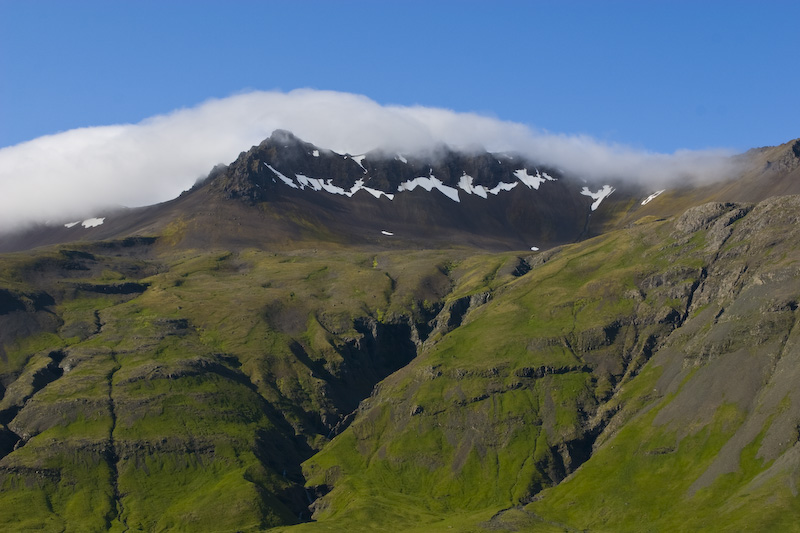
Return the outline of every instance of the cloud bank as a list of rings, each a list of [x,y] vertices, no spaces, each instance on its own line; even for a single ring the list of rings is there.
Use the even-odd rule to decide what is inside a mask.
[[[304,89],[287,92],[251,92],[215,100],[132,124],[82,128],[43,137],[0,150],[0,232],[35,222],[60,223],[94,215],[97,210],[112,206],[142,206],[170,199],[187,189],[219,163],[228,163],[279,128],[289,130],[305,141],[342,153],[361,154],[376,148],[411,153],[441,142],[455,148],[482,147],[490,151],[518,151],[541,163],[590,179],[613,178],[645,180],[661,184],[679,178],[718,179],[730,171],[727,151],[687,151],[665,154],[638,151],[629,147],[603,143],[589,137],[551,134],[520,124],[471,113],[459,113],[445,109],[380,105],[367,97],[346,93]]]

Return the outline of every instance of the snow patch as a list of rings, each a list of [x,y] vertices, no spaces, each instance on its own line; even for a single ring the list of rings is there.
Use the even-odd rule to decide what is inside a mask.
[[[664,190],[660,190],[645,198],[641,203],[641,205],[645,205],[657,197],[664,192],[666,191]]]
[[[315,178],[311,178],[301,174],[296,174],[297,181],[300,185],[300,189],[310,188],[315,191],[325,191],[329,193],[343,195],[351,198],[357,191],[362,190],[366,191],[376,198],[380,198],[381,194],[385,196],[392,201],[395,195],[364,186],[364,179],[357,180],[352,187],[348,190],[333,184],[331,179],[326,180]]]
[[[591,206],[591,210],[594,211],[598,208],[601,202],[615,190],[614,188],[609,185],[605,185],[596,192],[591,192],[588,187],[583,187],[581,194],[588,196],[595,200]]]
[[[457,189],[446,185],[440,180],[431,174],[429,177],[420,177],[401,183],[398,188],[398,192],[407,191],[413,191],[417,186],[421,187],[427,191],[430,191],[435,188],[436,189],[449,198],[456,202],[460,202]]]
[[[332,185],[330,180],[328,180],[328,188],[322,179],[310,178],[301,174],[296,174],[297,181],[301,190],[303,190],[308,187],[315,191],[326,190],[332,193],[343,194],[346,192],[342,188]]]
[[[522,169],[515,170],[514,175],[524,184],[530,188],[538,190],[539,186],[546,181],[554,181],[554,179],[546,173],[540,173],[537,168],[535,175],[530,175],[525,167]]]
[[[469,176],[465,173],[464,173],[459,181],[458,187],[463,190],[468,194],[474,194],[483,198],[487,198],[488,191],[484,186],[480,185],[475,186],[471,183],[473,183],[473,177]]]
[[[312,151],[312,156],[315,157],[319,157],[320,155],[319,150],[316,150],[316,149]]]
[[[502,191],[511,191],[519,182],[509,183],[500,182],[493,188],[489,189],[481,185],[473,185],[473,178],[465,173],[464,173],[459,181],[458,187],[463,190],[468,194],[474,194],[487,199],[488,194],[497,195]]]
[[[81,222],[79,221],[75,222],[73,222],[64,224],[65,227],[67,228],[71,228],[75,226]]]
[[[367,192],[376,198],[380,198],[381,195],[386,196],[389,200],[393,200],[395,194],[388,193],[372,188],[364,186],[364,182],[363,179],[358,179],[354,184],[349,191],[345,193],[348,197],[352,197],[358,190],[363,190]]]
[[[539,248],[534,246],[533,246],[529,248],[531,249],[529,250],[534,251],[539,251]]]
[[[501,182],[491,188],[481,185],[474,185],[474,178],[464,173],[460,178],[457,188],[446,185],[431,173],[426,177],[420,177],[401,183],[398,187],[397,192],[412,191],[418,186],[429,192],[434,188],[455,202],[460,202],[458,188],[469,194],[473,194],[485,199],[490,195],[497,195],[502,191],[509,191],[513,189],[521,182],[530,188],[537,189],[545,181],[555,181],[551,176],[537,170],[535,175],[528,174],[527,169],[521,169],[514,172],[519,181],[511,183]],[[314,178],[300,174],[295,174],[296,180],[289,178],[270,165],[265,161],[264,165],[272,171],[276,177],[292,188],[303,190],[307,188],[317,191],[321,191],[351,197],[358,191],[363,190],[367,192],[377,199],[384,195],[390,200],[394,200],[394,194],[381,191],[364,185],[364,179],[357,180],[349,190],[333,184],[333,179]],[[362,163],[366,156],[355,156],[345,155],[354,160],[367,173]],[[601,194],[603,190],[588,194],[597,200],[595,194]],[[397,154],[398,161],[408,162],[401,155]],[[592,211],[600,204],[598,200],[593,205]],[[601,200],[611,192],[603,193]],[[589,188],[585,188],[583,194],[587,194]]]
[[[487,190],[490,194],[497,195],[501,191],[509,191],[513,189],[517,186],[519,182],[507,183],[501,182],[491,189]]]
[[[390,193],[386,193],[382,191],[372,188],[362,186],[359,190],[363,190],[367,192],[376,198],[380,198],[381,195],[386,196],[389,200],[393,200],[394,194]]]
[[[358,155],[360,156],[351,156],[352,160],[354,160],[363,170],[366,175],[367,171],[363,165],[362,162],[365,158],[367,156],[363,155]]]
[[[279,178],[286,184],[293,188],[297,189],[298,187],[292,180],[281,173],[271,166],[265,162],[264,164]]]
[[[396,159],[400,161],[405,164],[409,163],[408,162],[406,158],[401,154],[398,153],[396,157]]]
[[[105,217],[101,218],[92,218],[84,220],[81,224],[84,228],[89,228],[96,227],[103,224],[105,219]]]
[[[394,233],[383,230],[382,229],[381,233],[386,236],[393,236],[394,234]]]

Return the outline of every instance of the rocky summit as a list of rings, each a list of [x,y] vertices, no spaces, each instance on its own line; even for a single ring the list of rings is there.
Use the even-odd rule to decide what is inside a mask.
[[[0,258],[0,528],[10,531],[675,531],[790,531],[800,522],[800,421],[798,303],[800,296],[799,141],[746,152],[727,182],[646,187],[618,182],[585,182],[514,154],[464,153],[440,145],[423,154],[338,154],[279,131],[170,202],[145,208],[113,211],[3,237]]]
[[[98,214],[90,219],[34,229],[20,235],[4,237],[0,250],[11,251],[81,239],[93,240],[168,233],[183,246],[217,245],[229,248],[247,246],[296,247],[298,242],[340,244],[389,248],[470,246],[490,250],[545,248],[576,241],[598,232],[612,210],[597,210],[602,203],[614,204],[654,192],[620,184],[590,183],[515,155],[454,151],[442,145],[420,154],[405,154],[376,151],[361,155],[338,154],[302,141],[287,131],[278,130],[262,143],[241,154],[233,163],[215,168],[206,178],[175,200],[151,207]]]

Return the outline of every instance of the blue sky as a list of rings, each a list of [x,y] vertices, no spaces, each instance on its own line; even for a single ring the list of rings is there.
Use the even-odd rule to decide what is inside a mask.
[[[800,108],[797,104],[800,2],[672,1],[390,1],[88,1],[0,0],[0,148],[73,128],[138,122],[149,117],[250,90],[281,91],[306,88],[361,94],[380,104],[415,105],[478,113],[556,133],[589,135],[598,140],[655,152],[722,147],[738,150],[785,142],[800,135]]]
[[[376,148],[406,153],[440,143],[459,148],[517,152],[535,165],[546,165],[601,185],[607,180],[630,179],[658,190],[689,177],[707,182],[732,176],[730,155],[753,147],[780,144],[800,136],[800,108],[797,104],[800,1],[673,1],[349,0],[336,1],[170,0],[0,0],[0,231],[33,222],[68,222],[95,216],[110,206],[141,206],[172,199],[219,164],[226,164],[279,128],[290,130],[306,141],[343,153],[362,154]]]

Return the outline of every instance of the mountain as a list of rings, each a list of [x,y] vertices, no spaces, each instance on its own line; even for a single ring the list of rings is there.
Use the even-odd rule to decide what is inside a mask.
[[[470,247],[494,251],[552,247],[585,239],[631,223],[644,216],[674,217],[690,206],[706,202],[756,202],[775,195],[800,194],[798,171],[800,140],[777,147],[756,149],[735,158],[734,174],[727,181],[704,184],[688,182],[647,186],[614,179],[593,182],[547,167],[518,154],[454,151],[443,145],[419,154],[403,154],[375,151],[362,155],[339,154],[305,142],[280,129],[262,143],[243,153],[230,165],[216,167],[207,178],[174,200],[145,208],[109,210],[89,218],[39,226],[0,238],[0,252],[27,250],[38,246],[85,240],[123,239],[129,237],[168,235],[172,245],[183,247],[216,247],[229,249],[255,246],[286,249],[308,246],[363,246],[382,249]]]
[[[241,154],[231,165],[214,169],[207,179],[171,202],[145,208],[120,211],[55,226],[39,227],[16,236],[3,236],[0,251],[12,251],[82,239],[97,240],[166,234],[181,247],[210,246],[237,248],[250,246],[297,247],[299,242],[391,248],[471,246],[489,250],[544,248],[586,238],[606,217],[606,210],[596,211],[601,203],[614,204],[612,189],[623,202],[630,196],[651,194],[622,184],[588,183],[512,154],[466,153],[439,146],[424,154],[392,154],[375,151],[361,156],[343,155],[303,142],[287,131],[277,130],[269,139]]]
[[[797,303],[800,299],[800,197],[793,195],[799,142],[743,153],[740,173],[727,182],[649,191],[621,183],[588,183],[511,155],[458,153],[439,146],[426,155],[391,154],[339,155],[303,142],[286,132],[278,132],[170,203],[98,216],[104,223],[38,228],[3,241],[9,251],[0,255],[0,517],[4,530],[354,531],[795,530],[800,514],[797,495],[800,467]],[[607,186],[615,190],[600,200],[586,195]]]

